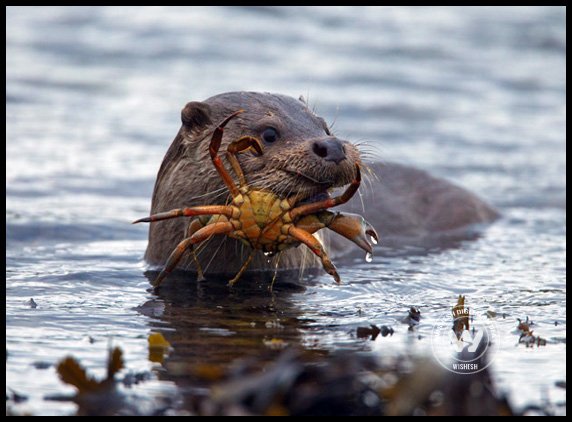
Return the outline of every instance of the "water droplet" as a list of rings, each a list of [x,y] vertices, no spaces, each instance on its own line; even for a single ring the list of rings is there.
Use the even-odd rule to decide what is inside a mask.
[[[375,246],[376,244],[377,246],[378,242],[375,237],[370,235],[370,240]]]
[[[373,255],[371,253],[367,252],[365,258],[366,262],[372,262],[373,258]]]

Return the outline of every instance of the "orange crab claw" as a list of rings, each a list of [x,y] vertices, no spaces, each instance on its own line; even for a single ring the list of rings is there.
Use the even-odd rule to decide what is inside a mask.
[[[353,242],[365,251],[371,254],[373,253],[372,243],[376,245],[379,241],[379,237],[376,231],[371,224],[360,215],[349,213],[336,213],[331,223],[326,227],[345,237]]]
[[[325,210],[318,213],[305,216],[296,222],[296,226],[310,233],[314,233],[319,230],[326,227],[332,230],[353,242],[365,251],[371,254],[373,253],[373,246],[379,242],[379,235],[370,223],[360,215],[356,214],[340,212],[333,212]]]

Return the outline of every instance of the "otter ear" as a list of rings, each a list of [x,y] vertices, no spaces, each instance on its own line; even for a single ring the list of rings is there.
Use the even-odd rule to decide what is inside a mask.
[[[181,118],[183,125],[189,129],[200,129],[205,126],[211,123],[211,110],[210,106],[204,103],[200,102],[188,102],[182,110],[181,114]]]

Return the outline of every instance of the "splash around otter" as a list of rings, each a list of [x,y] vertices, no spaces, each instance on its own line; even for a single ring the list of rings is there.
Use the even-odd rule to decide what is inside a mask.
[[[485,203],[465,190],[415,169],[391,164],[364,166],[358,148],[351,143],[334,136],[325,121],[310,110],[304,102],[284,95],[250,92],[231,92],[212,97],[203,102],[190,102],[181,110],[182,126],[166,154],[158,174],[153,194],[151,215],[179,208],[207,205],[225,205],[229,202],[228,191],[213,166],[209,154],[209,143],[218,123],[237,110],[245,110],[225,129],[221,149],[226,150],[231,142],[245,136],[259,139],[264,149],[263,155],[241,154],[238,159],[248,185],[256,189],[267,190],[281,198],[296,195],[311,203],[328,198],[332,188],[341,187],[351,183],[355,175],[356,165],[367,169],[366,173],[386,173],[391,170],[390,178],[382,177],[371,192],[364,192],[365,210],[358,210],[355,201],[349,203],[347,207],[364,215],[381,233],[381,238],[386,231],[392,239],[407,238],[425,238],[433,232],[444,232],[495,219],[498,214]],[[197,262],[209,273],[237,273],[250,252],[239,240],[223,236],[212,236],[197,249],[197,261],[188,254],[181,259],[178,268],[197,271]],[[186,235],[188,219],[176,218],[153,223],[149,230],[149,241],[145,258],[151,265],[164,265],[171,252]],[[291,248],[280,253],[280,262],[274,262],[260,252],[251,257],[250,269],[296,268],[320,266],[320,261],[300,248]],[[347,247],[334,239],[330,246],[334,255]],[[458,205],[446,204],[445,199]],[[392,189],[400,185],[403,190]]]

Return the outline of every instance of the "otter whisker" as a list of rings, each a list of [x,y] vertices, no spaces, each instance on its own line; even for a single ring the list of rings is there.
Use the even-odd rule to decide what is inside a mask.
[[[296,175],[297,176],[305,178],[317,184],[320,184],[329,185],[333,184],[333,180],[329,179],[328,179],[324,181],[320,181],[306,174],[299,171],[292,170],[288,168],[284,168],[286,169],[282,169],[282,170]]]
[[[187,200],[192,201],[203,198],[212,198],[210,197],[216,198],[222,194],[228,194],[228,192],[225,187],[223,187],[213,191],[204,193],[200,195],[194,196]]]
[[[228,237],[227,236],[223,236],[217,248],[213,254],[211,258],[207,264],[204,269],[204,272],[207,272],[208,269],[215,258]]]

